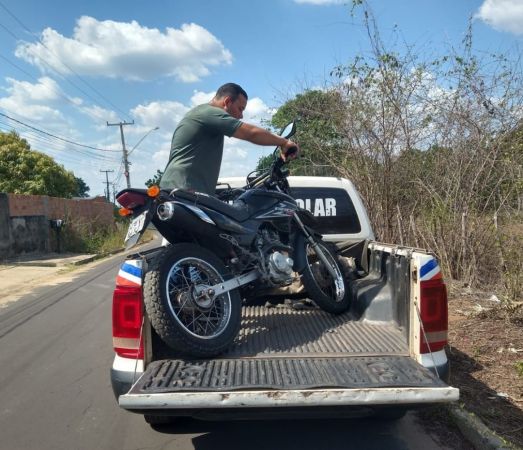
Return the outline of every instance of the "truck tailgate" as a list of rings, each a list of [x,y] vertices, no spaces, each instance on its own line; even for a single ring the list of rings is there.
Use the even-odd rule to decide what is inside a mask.
[[[348,314],[333,316],[317,309],[299,310],[283,307],[270,308],[260,307],[245,307],[243,312],[241,331],[232,348],[219,359],[193,360],[176,356],[151,363],[129,392],[119,398],[120,406],[126,409],[140,411],[151,409],[177,410],[207,408],[332,406],[337,405],[389,405],[446,402],[457,400],[459,391],[448,386],[409,356],[405,332],[393,323],[368,323],[351,320]]]

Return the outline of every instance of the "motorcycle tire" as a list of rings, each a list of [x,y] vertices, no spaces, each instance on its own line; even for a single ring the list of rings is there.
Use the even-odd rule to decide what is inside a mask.
[[[310,298],[322,309],[327,312],[334,314],[340,314],[346,311],[350,308],[352,298],[349,287],[348,282],[344,276],[343,268],[338,260],[335,249],[330,245],[318,239],[315,240],[336,272],[336,279],[334,279],[325,266],[322,260],[318,257],[309,243],[305,242],[305,258],[306,260],[302,274],[302,282]]]
[[[214,254],[194,244],[182,243],[170,246],[150,262],[144,280],[144,301],[147,314],[154,330],[167,345],[181,354],[197,357],[210,357],[218,355],[227,349],[238,334],[241,318],[241,299],[237,288],[213,298],[203,294],[197,297],[195,289],[200,289],[225,281],[229,276],[227,268]]]

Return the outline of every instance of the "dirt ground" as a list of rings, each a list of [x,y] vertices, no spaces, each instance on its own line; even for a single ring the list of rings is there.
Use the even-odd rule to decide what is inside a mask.
[[[448,352],[451,365],[451,373],[450,384],[460,389],[461,400],[469,411],[473,412],[491,429],[501,437],[523,448],[523,305],[508,312],[492,293],[473,291],[464,286],[452,283],[449,287],[449,347]]]

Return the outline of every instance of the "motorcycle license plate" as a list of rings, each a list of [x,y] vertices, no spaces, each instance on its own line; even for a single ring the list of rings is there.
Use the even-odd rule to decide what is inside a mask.
[[[131,238],[137,234],[141,232],[144,227],[146,216],[147,211],[145,211],[137,217],[133,219],[129,226],[127,234],[124,242],[126,242]]]

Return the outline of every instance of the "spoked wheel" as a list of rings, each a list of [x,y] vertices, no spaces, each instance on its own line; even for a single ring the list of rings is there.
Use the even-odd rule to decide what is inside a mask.
[[[152,261],[144,281],[144,300],[147,313],[153,327],[160,337],[172,348],[182,353],[200,357],[206,357],[218,355],[230,345],[238,333],[241,316],[241,300],[237,290],[230,291],[217,297],[210,291],[210,287],[227,279],[227,270],[223,263],[213,254],[194,244],[177,244],[167,249]]]
[[[325,256],[326,260],[332,268],[335,276],[331,274],[324,262],[318,255],[311,244],[306,243],[306,253],[305,251],[306,262],[303,274],[302,281],[311,299],[322,309],[330,313],[337,314],[343,313],[350,307],[351,299],[348,283],[344,277],[342,268],[333,249],[324,242],[320,240],[315,240],[318,246]]]

